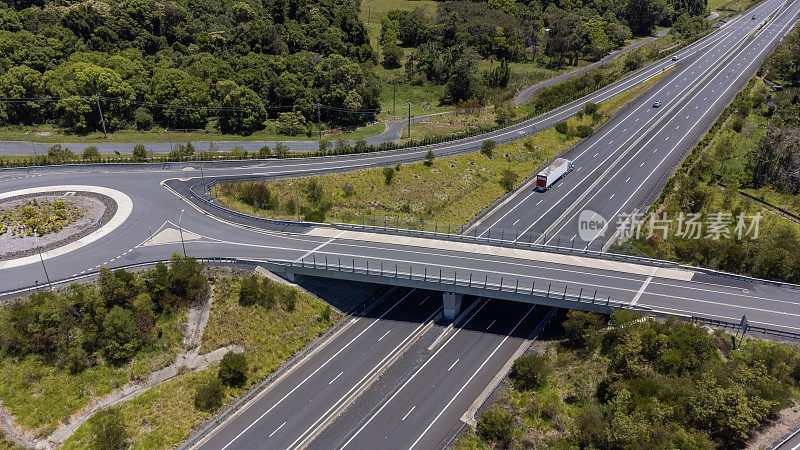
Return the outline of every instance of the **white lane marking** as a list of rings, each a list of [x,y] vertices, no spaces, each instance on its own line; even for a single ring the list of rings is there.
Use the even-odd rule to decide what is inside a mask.
[[[457,358],[448,369],[448,372],[453,369],[456,364],[460,361],[460,358]]]
[[[643,161],[640,165],[641,168],[644,164],[644,163]]]
[[[342,347],[333,355],[299,383],[280,399],[269,407],[269,408],[237,435],[219,450],[224,450],[228,447],[251,428],[264,417],[280,404],[321,370],[331,361],[358,339],[380,320],[375,320],[350,341]],[[395,308],[399,304],[415,291],[415,289],[408,293],[381,315],[378,319],[381,319]]]
[[[512,226],[517,224],[521,219],[517,219],[512,225]]]
[[[379,342],[391,332],[391,330],[389,330],[381,336],[378,340],[378,342]]]
[[[496,322],[496,318],[495,320],[491,320],[493,321],[487,326],[486,330],[488,331],[491,326]]]
[[[468,380],[464,383],[458,391],[430,423],[426,428],[412,444],[409,448],[409,450],[415,447],[419,442],[428,432],[433,425],[451,405],[455,400],[471,382],[474,378],[483,368],[501,347],[514,333],[519,326],[535,308],[534,304],[513,328],[494,349],[490,354],[472,374]]]
[[[582,169],[582,166],[577,168],[574,170],[578,171]]]
[[[538,206],[542,201],[543,200],[539,200],[536,204]]]
[[[328,383],[328,385],[330,385],[343,374],[343,371],[341,372]]]
[[[615,195],[616,194],[612,194],[609,198],[609,200],[613,199]]]
[[[411,413],[416,407],[416,405],[414,405],[403,417],[401,420],[402,421],[404,421]]]
[[[636,304],[645,290],[652,280],[658,268],[654,266],[649,275],[635,295],[630,305],[636,305]]]
[[[313,249],[307,252],[295,260],[295,262],[298,262],[302,260],[320,249],[328,244],[332,242],[344,234],[348,230],[343,230],[335,236],[324,242],[319,245]]]
[[[625,182],[626,183],[628,183],[630,181],[631,177],[628,177]]]
[[[486,301],[477,308],[462,326],[457,328],[455,332],[447,339],[444,344],[439,347],[433,355],[409,377],[377,411],[373,413],[371,417],[340,447],[340,450],[348,446],[383,410],[393,399],[397,397],[400,393],[446,346],[457,336],[460,331],[464,329],[469,322],[478,314],[489,301]]]
[[[280,426],[271,433],[268,437],[271,437],[279,431],[287,422],[285,420]]]
[[[419,304],[420,306],[424,304],[430,297],[431,296],[427,296],[426,298],[422,300]]]

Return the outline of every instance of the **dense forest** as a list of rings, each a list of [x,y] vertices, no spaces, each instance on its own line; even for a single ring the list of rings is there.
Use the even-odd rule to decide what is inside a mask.
[[[794,402],[800,385],[800,352],[796,346],[754,339],[744,341],[742,347],[734,349],[732,336],[720,331],[710,332],[706,328],[670,318],[662,322],[643,318],[638,314],[620,309],[609,318],[571,310],[563,324],[565,339],[552,343],[543,351],[516,359],[511,371],[511,386],[491,409],[480,416],[475,435],[462,438],[455,448],[483,448],[482,444],[494,444],[494,448],[583,448],[616,449],[649,448],[657,449],[678,448],[695,449],[742,448],[757,428]]]
[[[15,0],[0,5],[0,125],[29,125],[50,123],[75,133],[132,128],[206,129],[211,124],[220,132],[248,134],[263,128],[265,119],[276,119],[283,129],[308,132],[318,120],[337,126],[362,124],[379,110],[380,85],[374,66],[379,61],[388,67],[404,67],[408,83],[431,81],[445,85],[443,104],[474,99],[480,104],[484,87],[501,86],[508,82],[509,68],[504,65],[479,78],[475,62],[479,59],[535,62],[538,54],[547,54],[557,66],[582,59],[597,60],[632,37],[649,34],[659,25],[681,24],[681,30],[700,30],[706,10],[706,1],[630,0],[626,2],[578,1],[522,1],[502,0],[441,2],[433,18],[419,10],[390,12],[383,20],[378,49],[371,47],[365,27],[358,16],[361,3],[342,0],[209,1],[205,0],[102,0],[94,2]]]
[[[626,2],[582,1],[538,1],[489,0],[488,3],[467,1],[442,2],[434,18],[426,17],[421,8],[411,11],[393,10],[383,19],[380,40],[382,51],[382,62],[386,68],[400,67],[404,47],[410,49],[405,63],[406,81],[419,84],[429,80],[446,86],[441,102],[450,103],[481,98],[485,87],[503,86],[508,80],[507,74],[489,71],[482,80],[478,75],[476,62],[480,59],[535,62],[543,55],[549,58],[549,64],[554,66],[577,65],[579,60],[595,61],[623,46],[629,38],[650,35],[658,25],[673,26],[682,37],[691,39],[708,26],[703,22],[707,6],[705,0],[677,1],[651,0],[630,0]]]
[[[133,125],[144,130],[156,124],[174,129],[203,129],[211,115],[219,116],[219,126],[222,132],[248,133],[263,127],[264,118],[282,115],[289,122],[323,119],[341,124],[362,122],[365,116],[359,112],[376,110],[380,87],[367,62],[375,58],[364,28],[357,15],[358,3],[340,0],[278,0],[273,2],[184,0],[159,2],[143,0],[112,0],[93,2],[41,2],[17,1],[10,5],[0,3],[0,97],[19,100],[0,103],[0,124],[30,124],[52,122],[79,133],[101,129],[100,108],[107,128],[112,130]],[[317,111],[316,104],[335,106]],[[45,97],[53,101],[26,100]]]

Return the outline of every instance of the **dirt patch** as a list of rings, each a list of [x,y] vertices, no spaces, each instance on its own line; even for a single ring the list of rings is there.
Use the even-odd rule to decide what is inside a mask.
[[[38,201],[62,201],[78,208],[82,212],[82,217],[56,232],[46,234],[37,238],[33,236],[19,236],[8,231],[0,236],[0,261],[9,260],[34,255],[40,250],[44,252],[57,248],[78,240],[92,233],[113,217],[117,210],[117,203],[111,198],[101,194],[90,192],[75,192],[61,191],[59,192],[35,193],[7,198],[0,201],[0,207],[8,209],[24,204],[34,199]]]

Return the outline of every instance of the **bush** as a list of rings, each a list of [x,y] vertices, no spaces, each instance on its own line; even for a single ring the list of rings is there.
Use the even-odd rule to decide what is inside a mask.
[[[239,353],[227,352],[223,357],[220,363],[218,374],[219,379],[226,385],[233,387],[241,387],[246,383],[247,379],[248,366],[247,359],[244,354]]]
[[[97,412],[91,420],[91,429],[93,437],[92,441],[95,449],[102,450],[116,450],[128,448],[128,433],[118,408],[113,407],[108,409]]]
[[[554,127],[557,132],[564,135],[568,135],[569,133],[569,125],[565,122],[560,122],[554,125]]]
[[[392,184],[393,180],[394,180],[396,171],[393,167],[384,167],[383,169],[383,173],[385,180],[385,184],[388,185]]]
[[[514,361],[510,374],[516,388],[522,390],[534,390],[543,386],[547,378],[552,371],[549,359],[547,355],[539,354],[530,354],[532,355],[523,356]]]
[[[92,145],[85,147],[83,153],[82,157],[84,161],[96,161],[100,159],[100,155],[99,150],[97,146]]]
[[[64,147],[60,144],[55,144],[48,149],[47,160],[49,164],[62,164],[67,163],[74,159],[75,155],[68,147]]]
[[[489,158],[491,158],[493,154],[493,151],[496,146],[496,142],[492,140],[485,140],[487,141],[483,141],[481,148],[481,153],[485,155]]]
[[[584,107],[583,111],[588,115],[592,115],[598,111],[599,106],[595,103],[591,102],[587,102]]]
[[[138,144],[134,146],[132,154],[132,160],[136,162],[143,162],[147,160],[147,151],[143,144]]]
[[[425,156],[424,164],[427,166],[432,166],[433,163],[435,158],[435,155],[433,151],[429,149]]]
[[[597,331],[601,328],[602,324],[599,316],[596,313],[571,310],[567,313],[567,317],[563,325],[567,344],[573,348],[579,349],[592,350],[598,345]]]
[[[513,429],[513,419],[510,413],[504,411],[494,410],[490,410],[481,414],[480,419],[477,425],[477,434],[484,440],[488,442],[498,442],[502,444],[507,444],[511,440],[511,436]]]
[[[351,196],[355,193],[355,189],[353,185],[349,183],[345,183],[342,188],[344,196],[346,197],[350,197]]]
[[[511,169],[505,168],[501,173],[501,177],[499,183],[506,192],[510,192],[514,187],[516,183],[517,175]]]
[[[141,131],[145,131],[150,130],[153,126],[154,122],[153,117],[148,110],[144,107],[140,107],[135,110],[134,115],[134,120],[137,130]]]
[[[320,320],[324,322],[329,322],[330,320],[332,309],[330,305],[326,304],[322,309],[322,310],[320,314]]]
[[[593,133],[594,129],[590,126],[584,125],[578,125],[576,128],[576,135],[581,138],[585,138],[589,136]]]
[[[206,381],[201,383],[197,388],[194,399],[194,403],[196,408],[202,411],[208,412],[212,412],[221,407],[224,395],[224,388],[221,380],[217,377],[211,377]]]

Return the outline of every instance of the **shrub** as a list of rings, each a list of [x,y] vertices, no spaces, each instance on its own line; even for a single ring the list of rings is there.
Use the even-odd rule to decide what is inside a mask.
[[[523,390],[534,390],[543,386],[547,378],[552,371],[549,359],[547,355],[539,354],[530,354],[532,355],[523,356],[514,361],[510,374],[516,388]]]
[[[429,149],[425,156],[424,164],[427,166],[431,166],[433,164],[435,157],[435,155],[433,151]]]
[[[132,159],[136,162],[142,162],[146,161],[147,157],[147,152],[143,144],[138,144],[134,146],[132,154]]]
[[[514,188],[516,181],[517,175],[511,169],[505,168],[501,173],[501,177],[499,183],[506,192],[510,192]]]
[[[355,193],[355,189],[353,185],[349,183],[345,183],[342,188],[343,192],[346,197],[350,197],[351,196]]]
[[[557,132],[564,135],[568,135],[569,133],[569,125],[565,122],[560,122],[554,125],[554,127]]]
[[[209,412],[213,412],[223,405],[222,404],[224,393],[224,388],[221,380],[217,377],[211,377],[206,381],[201,383],[197,388],[194,398],[194,403],[196,408],[202,411]]]
[[[587,125],[578,125],[576,128],[576,135],[581,138],[585,138],[591,135],[594,131],[592,127]]]
[[[261,277],[255,275],[251,275],[240,280],[240,287],[238,301],[239,305],[245,307],[254,305],[262,302],[262,298]]]
[[[597,336],[597,332],[602,325],[600,318],[601,317],[594,313],[571,310],[567,313],[567,317],[563,325],[567,344],[573,348],[590,350],[596,347],[598,341]]]
[[[502,444],[506,444],[511,440],[511,436],[513,429],[513,419],[510,413],[504,411],[494,410],[490,410],[481,414],[480,419],[477,425],[477,434],[484,440],[490,442],[498,442]]]
[[[264,159],[269,158],[273,155],[268,145],[264,145],[259,149],[258,154],[258,158],[260,159]]]
[[[138,333],[132,312],[119,306],[114,306],[103,321],[103,346],[104,354],[111,362],[119,364],[125,362],[135,354],[139,347],[140,343]]]
[[[740,116],[736,115],[734,115],[731,126],[733,130],[739,133],[742,131],[744,123],[744,119]]]
[[[126,428],[122,421],[122,418],[118,408],[115,407],[97,412],[91,420],[91,429],[93,437],[92,441],[96,449],[109,450],[114,450],[123,449],[128,447],[128,433]]]
[[[220,363],[218,374],[219,379],[225,384],[232,387],[240,387],[244,385],[247,380],[248,365],[246,356],[240,353],[228,352],[223,357]]]
[[[140,107],[135,110],[134,115],[134,120],[137,130],[142,131],[150,130],[153,126],[154,122],[153,117],[148,110],[144,107]]]
[[[388,185],[392,184],[393,180],[394,180],[396,171],[393,167],[384,167],[383,169],[383,173],[385,180],[385,184]]]
[[[99,150],[97,146],[92,145],[85,147],[83,153],[82,157],[84,161],[96,161],[100,159],[100,155]]]
[[[321,321],[325,322],[329,322],[330,320],[332,309],[330,305],[326,304],[322,309],[320,316]]]
[[[485,155],[489,158],[491,158],[493,154],[493,151],[496,146],[496,142],[492,140],[485,140],[487,141],[483,141],[481,148],[481,153]]]
[[[587,102],[584,107],[584,112],[588,115],[592,115],[597,112],[599,107],[596,103],[591,102]]]
[[[73,152],[67,147],[64,147],[60,144],[55,144],[48,149],[47,160],[49,164],[61,164],[70,162],[75,156]]]

